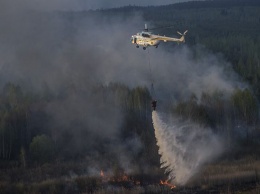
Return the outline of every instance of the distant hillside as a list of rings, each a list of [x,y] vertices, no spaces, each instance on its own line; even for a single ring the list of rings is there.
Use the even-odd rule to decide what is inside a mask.
[[[260,4],[260,2],[257,0],[207,0],[203,1],[193,1],[181,3],[179,3],[171,5],[171,7],[187,9],[188,8],[213,8],[222,7],[222,8],[238,6],[259,6]],[[170,6],[165,6],[168,7]]]

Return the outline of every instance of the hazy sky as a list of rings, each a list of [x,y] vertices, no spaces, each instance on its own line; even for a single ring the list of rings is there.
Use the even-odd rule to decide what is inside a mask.
[[[2,0],[4,1],[0,1],[0,7],[4,8],[5,9],[10,9],[14,10],[24,8],[32,9],[45,10],[43,11],[49,10],[47,11],[56,10],[74,10],[72,11],[78,10],[99,9],[118,7],[130,5],[137,5],[141,6],[154,5],[163,5],[183,2],[192,1],[194,0],[141,0],[143,1],[137,0],[44,0],[46,1],[40,0],[25,0],[21,1],[11,0]]]

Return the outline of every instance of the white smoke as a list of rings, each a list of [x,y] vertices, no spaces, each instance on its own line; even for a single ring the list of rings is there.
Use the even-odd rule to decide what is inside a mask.
[[[163,117],[153,110],[152,116],[156,139],[159,147],[159,153],[161,156],[160,163],[161,161],[161,168],[165,168],[165,172],[169,174],[172,182],[179,185],[185,185],[189,180],[193,176],[197,173],[202,166],[204,164],[220,154],[222,150],[222,144],[220,140],[217,136],[212,133],[210,129],[204,128],[192,123],[188,122],[183,122],[175,118],[172,124],[168,125],[160,118]]]

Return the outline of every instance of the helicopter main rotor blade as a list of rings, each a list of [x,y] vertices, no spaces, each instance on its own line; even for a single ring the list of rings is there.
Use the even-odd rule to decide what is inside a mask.
[[[168,28],[173,27],[175,25],[171,25],[167,26],[162,26],[149,29],[151,30],[157,29]]]

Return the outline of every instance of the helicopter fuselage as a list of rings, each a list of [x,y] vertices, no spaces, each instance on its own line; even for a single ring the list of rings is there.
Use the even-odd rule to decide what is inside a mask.
[[[184,35],[185,36],[187,32],[187,29],[183,34],[179,32],[176,32],[182,36],[180,38],[176,38],[163,36],[153,34],[150,32],[143,32],[145,31],[136,34],[131,37],[131,42],[136,45],[137,49],[140,46],[142,46],[144,50],[149,46],[154,46],[157,48],[160,43],[160,41],[168,42],[169,41],[180,43],[184,43],[185,41]]]
[[[157,47],[160,43],[160,41],[158,40],[154,40],[152,37],[153,35],[149,33],[141,32],[143,33],[137,33],[137,34],[132,36],[131,39],[131,41],[132,43],[137,45],[138,46],[136,47],[141,46],[145,48],[149,46],[153,46]]]

